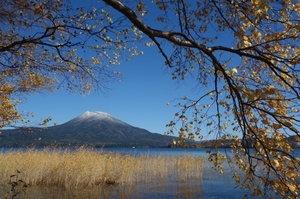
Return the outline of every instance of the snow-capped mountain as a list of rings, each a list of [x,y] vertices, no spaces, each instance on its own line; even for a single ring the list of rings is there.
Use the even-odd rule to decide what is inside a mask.
[[[152,133],[144,129],[132,126],[111,116],[110,114],[98,111],[94,112],[88,111],[61,125],[49,127],[47,129],[39,128],[31,128],[29,133],[24,130],[3,130],[0,139],[0,146],[5,147],[12,146],[16,147],[33,145],[38,147],[45,146],[80,146],[85,145],[97,147],[107,146],[110,147],[164,147],[171,144],[174,137],[165,137],[164,135],[156,133]]]
[[[87,111],[86,112],[73,119],[74,120],[79,120],[94,119],[100,119],[98,120],[105,119],[113,119],[110,114],[103,112],[97,111],[93,112]]]
[[[104,120],[112,122],[125,124],[127,124],[119,120],[114,118],[109,114],[104,112],[97,111],[93,112],[87,111],[86,112],[71,120],[67,123],[73,123],[78,125],[82,123],[89,122],[99,122],[103,120]]]

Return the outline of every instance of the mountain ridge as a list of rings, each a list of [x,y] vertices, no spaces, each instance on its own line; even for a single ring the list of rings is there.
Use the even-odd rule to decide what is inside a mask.
[[[152,133],[143,128],[135,127],[113,117],[108,113],[97,111],[93,112],[87,111],[86,112],[62,124],[45,128],[47,129],[36,127],[30,127],[26,129],[23,128],[10,130],[2,130],[2,137],[0,137],[0,147],[21,147],[34,146],[38,147],[49,146],[83,146],[81,145],[96,147],[142,147],[168,147],[172,142],[175,137],[166,136],[156,133]]]

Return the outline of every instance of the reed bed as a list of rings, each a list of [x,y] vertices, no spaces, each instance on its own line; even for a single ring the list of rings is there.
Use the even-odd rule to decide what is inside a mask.
[[[85,149],[79,149],[75,151],[47,150],[30,150],[25,152],[19,151],[13,151],[5,153],[0,153],[0,183],[5,186],[11,177],[17,170],[20,171],[18,178],[24,181],[26,184],[34,186],[38,185],[49,186],[56,186],[63,187],[67,189],[90,187],[104,185],[133,185],[139,183],[143,183],[169,181],[187,181],[193,178],[201,179],[204,167],[204,159],[188,155],[184,156],[168,156],[158,155],[154,156],[146,155],[132,155],[116,153],[108,153]]]

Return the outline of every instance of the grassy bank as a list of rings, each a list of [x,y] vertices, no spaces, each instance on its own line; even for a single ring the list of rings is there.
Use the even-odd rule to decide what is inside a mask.
[[[113,153],[107,153],[84,149],[80,149],[75,151],[43,150],[44,151],[30,150],[26,152],[14,151],[6,153],[0,153],[0,177],[2,185],[7,185],[11,175],[15,174],[16,170],[20,171],[18,178],[23,180],[26,184],[31,185],[58,186],[68,189],[89,187],[102,185],[117,184],[130,185],[139,183],[160,182],[169,180],[186,181],[192,178],[201,178],[203,170],[204,162],[204,158],[196,158],[192,156],[184,156],[180,157],[172,156],[156,156],[142,155],[136,156]]]

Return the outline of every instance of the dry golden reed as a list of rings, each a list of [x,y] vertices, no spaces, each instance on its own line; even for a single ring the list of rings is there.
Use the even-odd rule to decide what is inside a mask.
[[[46,150],[30,150],[25,152],[17,151],[13,151],[5,153],[0,153],[0,177],[2,185],[6,185],[10,177],[16,170],[20,171],[19,178],[29,185],[59,186],[67,189],[88,187],[113,184],[131,184],[154,182],[160,182],[169,180],[186,181],[192,178],[201,178],[204,165],[204,159],[200,157],[196,157],[187,155],[183,156],[168,156],[158,155],[154,156],[146,155],[134,155],[115,153],[108,153],[85,149],[79,149],[75,151]]]

